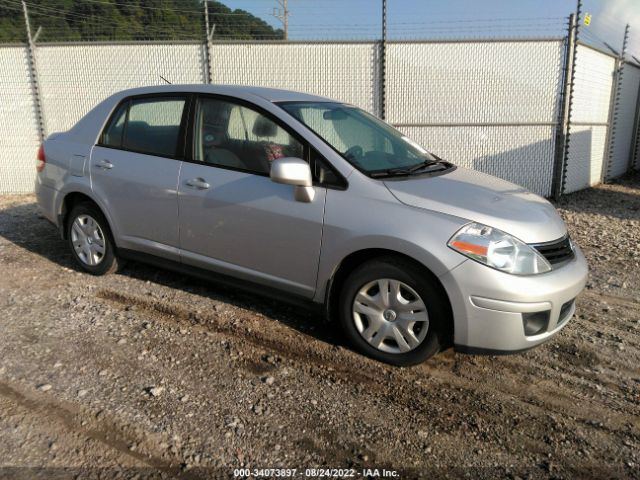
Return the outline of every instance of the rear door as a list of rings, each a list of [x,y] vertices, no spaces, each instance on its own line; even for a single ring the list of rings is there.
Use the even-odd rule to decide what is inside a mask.
[[[183,163],[179,181],[180,243],[183,262],[282,289],[310,298],[314,294],[321,243],[326,188],[317,185],[315,197],[309,204],[294,200],[294,186],[273,183],[269,177],[271,161],[282,156],[305,157],[305,147],[303,142],[270,117],[249,105],[224,98],[202,97],[195,103],[193,137],[193,160]]]
[[[108,211],[118,246],[158,255],[174,260],[179,260],[178,213],[177,185],[184,148],[184,135],[187,116],[188,97],[183,95],[134,97],[122,103],[112,116],[98,144],[93,149],[91,157],[91,178],[93,191],[104,203]]]

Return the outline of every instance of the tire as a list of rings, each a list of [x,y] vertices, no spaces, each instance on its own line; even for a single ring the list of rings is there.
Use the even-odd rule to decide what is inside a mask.
[[[113,239],[108,223],[99,208],[92,203],[84,202],[73,207],[67,218],[66,227],[66,236],[74,259],[83,270],[93,275],[104,275],[117,271],[121,264],[116,255]]]
[[[345,279],[339,301],[339,321],[345,334],[358,351],[376,360],[398,366],[409,366],[419,364],[437,353],[446,342],[450,323],[450,316],[447,299],[443,297],[442,290],[436,280],[423,272],[420,268],[408,261],[392,257],[370,260],[357,268]],[[389,294],[387,302],[383,293],[385,287]]]

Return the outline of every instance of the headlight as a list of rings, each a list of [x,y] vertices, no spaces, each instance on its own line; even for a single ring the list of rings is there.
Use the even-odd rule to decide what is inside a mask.
[[[500,230],[478,223],[471,223],[460,229],[448,242],[448,246],[462,254],[474,260],[501,271],[517,275],[528,275],[548,272],[552,269],[546,259],[533,248],[514,237]]]

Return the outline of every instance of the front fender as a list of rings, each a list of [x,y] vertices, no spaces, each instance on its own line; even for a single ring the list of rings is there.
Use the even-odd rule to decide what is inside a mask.
[[[313,301],[324,302],[327,285],[344,259],[356,252],[369,249],[382,249],[408,256],[421,264],[438,277],[443,275],[466,260],[463,256],[447,247],[447,241],[468,220],[445,214],[423,210],[400,203],[387,192],[389,198],[376,198],[354,195],[348,191],[332,191],[328,191],[325,212],[325,219],[316,293]],[[342,198],[347,194],[350,198]]]

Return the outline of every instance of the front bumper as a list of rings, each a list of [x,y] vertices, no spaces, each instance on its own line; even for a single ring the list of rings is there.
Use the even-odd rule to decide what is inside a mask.
[[[573,315],[576,307],[572,302],[584,288],[588,273],[587,263],[581,251],[576,247],[575,258],[558,269],[544,274],[528,276],[516,276],[493,269],[472,260],[467,260],[440,278],[449,296],[454,316],[454,344],[457,350],[469,352],[494,353],[513,353],[531,348],[544,342],[561,330]],[[525,333],[523,315],[548,311],[548,320],[542,330],[529,335]]]

